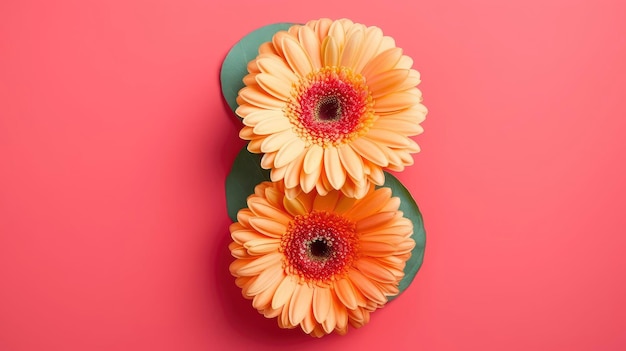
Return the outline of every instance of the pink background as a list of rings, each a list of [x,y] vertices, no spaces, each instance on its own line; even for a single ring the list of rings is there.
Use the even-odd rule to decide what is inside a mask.
[[[626,350],[626,165],[626,1],[379,1],[375,2],[324,0],[310,1],[121,0],[107,1],[57,0],[5,0],[0,3],[0,350],[307,350],[374,349],[467,350]],[[224,191],[225,176],[242,142],[237,139],[238,126],[220,95],[219,74],[221,62],[233,44],[251,30],[273,22],[300,22],[321,17],[348,17],[365,24],[379,26],[413,57],[423,79],[424,103],[430,108],[415,165],[399,175],[412,192],[424,213],[428,239],[424,264],[413,285],[398,299],[376,313],[367,327],[316,341],[296,330],[279,331],[274,320],[263,319],[240,294],[226,268],[230,261]]]

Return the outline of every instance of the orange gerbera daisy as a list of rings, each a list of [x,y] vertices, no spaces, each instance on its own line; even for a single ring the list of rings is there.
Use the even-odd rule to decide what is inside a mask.
[[[247,200],[248,207],[239,211],[236,222],[229,227],[233,241],[229,247],[236,260],[230,265],[230,271],[235,277],[244,297],[253,300],[252,305],[268,318],[276,317],[281,328],[293,328],[299,325],[305,333],[318,337],[336,331],[340,334],[346,333],[349,325],[360,327],[368,322],[372,311],[383,306],[389,297],[399,293],[398,285],[404,274],[403,270],[414,246],[412,222],[399,211],[400,199],[392,196],[389,188],[369,189],[362,199],[350,198],[333,189],[323,196],[315,192],[301,193],[294,198],[286,197],[284,183],[264,182],[256,186],[255,191]]]
[[[413,163],[412,153],[419,152],[419,147],[410,137],[423,132],[421,124],[428,110],[421,104],[422,94],[416,87],[420,81],[420,74],[412,68],[413,61],[395,46],[395,42],[376,27],[369,27],[344,19],[336,21],[322,19],[309,22],[305,25],[294,25],[289,30],[276,33],[271,42],[260,45],[258,57],[248,64],[249,73],[244,79],[245,87],[239,91],[237,114],[242,117],[244,126],[239,137],[249,141],[248,150],[254,153],[263,153],[262,168],[271,169],[271,179],[275,181],[284,180],[290,198],[302,190],[308,193],[314,188],[322,195],[334,189],[352,197],[363,198],[372,183],[379,185],[384,183],[383,169],[398,171]]]

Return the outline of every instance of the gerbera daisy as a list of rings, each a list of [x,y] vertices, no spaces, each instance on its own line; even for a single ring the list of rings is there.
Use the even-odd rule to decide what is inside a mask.
[[[293,328],[299,325],[305,333],[318,337],[335,331],[341,334],[347,333],[348,325],[359,328],[368,322],[372,311],[383,306],[389,297],[399,294],[398,285],[404,274],[403,270],[414,246],[412,222],[399,211],[400,199],[392,196],[390,188],[369,189],[362,199],[351,198],[333,189],[323,196],[314,191],[307,193],[302,192],[294,198],[286,197],[283,182],[264,182],[256,186],[255,191],[247,200],[248,207],[238,211],[237,221],[229,227],[233,241],[229,246],[235,260],[230,266],[230,271],[235,277],[244,297],[252,300],[253,307],[270,319],[276,317],[280,328]]]
[[[367,192],[371,183],[382,185],[384,181],[383,169],[398,171],[413,163],[412,153],[419,152],[419,147],[410,137],[423,132],[421,124],[428,110],[421,104],[422,94],[416,87],[420,81],[420,74],[412,68],[413,61],[395,46],[395,42],[376,27],[369,27],[344,19],[340,20],[320,19],[276,33],[271,41],[260,45],[258,56],[248,64],[248,74],[244,79],[245,87],[239,91],[237,114],[242,117],[244,126],[240,132],[240,137],[249,141],[248,150],[254,153],[263,153],[262,168],[271,169],[271,181],[284,180],[290,198],[302,190],[308,193],[314,188],[322,195],[333,189],[340,190],[349,196],[360,198]]]

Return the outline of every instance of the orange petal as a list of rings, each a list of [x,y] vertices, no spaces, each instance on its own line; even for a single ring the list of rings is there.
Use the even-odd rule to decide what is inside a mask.
[[[260,73],[255,76],[255,80],[263,90],[271,95],[276,98],[283,101],[288,101],[290,97],[291,87],[291,83],[288,81],[279,78],[273,75],[264,73]]]
[[[399,238],[405,238],[409,236],[413,233],[413,229],[412,224],[400,224],[394,223],[393,226],[376,228],[360,232],[362,238],[366,238],[371,237],[383,235],[391,235],[396,236]],[[367,240],[374,241],[374,240],[367,239]]]
[[[281,266],[280,262],[283,256],[282,254],[278,253],[274,253],[265,255],[250,261],[244,266],[240,268],[236,273],[241,276],[246,276],[257,275],[264,271],[273,266]]]
[[[277,57],[262,57],[257,60],[257,64],[262,72],[269,74],[276,77],[289,83],[290,87],[293,83],[298,81],[297,77],[285,62]]]
[[[313,298],[313,314],[318,323],[322,323],[325,321],[328,315],[331,308],[332,301],[331,291],[327,288],[316,287],[314,291]]]
[[[402,241],[397,247],[397,253],[400,254],[408,253],[412,251],[415,246],[415,242],[412,240],[404,240],[406,241]]]
[[[284,167],[271,169],[270,173],[270,177],[272,182],[277,182],[283,179],[285,175],[286,169],[287,168],[286,166]]]
[[[326,171],[322,171],[320,175],[320,179],[316,185],[316,189],[319,195],[325,196],[332,188],[328,180],[328,178],[326,174]]]
[[[288,198],[292,199],[297,197],[301,194],[303,193],[301,187],[297,186],[295,186],[291,188],[285,188],[285,196]]]
[[[398,62],[395,67],[399,69],[407,69],[412,67],[413,65],[413,60],[411,57],[404,55],[403,55]]]
[[[361,155],[368,160],[377,165],[381,167],[385,167],[388,165],[388,161],[384,153],[377,144],[367,139],[362,138],[358,138],[353,141],[350,145],[357,153]]]
[[[271,306],[273,309],[277,309],[283,307],[293,294],[294,291],[297,285],[297,282],[295,278],[291,276],[285,276],[279,284],[275,293],[272,299]]]
[[[378,231],[379,234],[373,234],[369,233],[365,234],[361,234],[360,240],[363,242],[383,242],[392,245],[394,248],[394,253],[396,250],[398,245],[402,242],[406,240],[406,236],[398,235],[393,234],[388,231],[385,231],[386,228]]]
[[[402,56],[402,51],[400,48],[392,47],[382,52],[369,61],[362,70],[361,73],[368,80],[372,77],[382,72],[388,71],[393,69]],[[383,38],[384,39],[380,41],[382,46],[387,40]]]
[[[256,197],[250,197],[247,202],[248,207],[256,216],[261,217],[271,218],[285,225],[287,225],[291,221],[292,217],[287,215],[282,211],[270,205],[267,200]]]
[[[265,197],[270,204],[274,207],[278,209],[283,209],[283,197],[284,197],[283,193],[278,190],[277,189],[272,187],[269,187],[264,190],[264,193]]]
[[[232,262],[229,266],[229,270],[232,276],[241,277],[238,273],[240,269],[244,267],[248,264],[254,260],[252,259],[236,259],[236,260]]]
[[[274,238],[280,238],[285,233],[287,229],[286,225],[272,219],[259,217],[254,217],[249,219],[249,222],[252,227],[261,233]]]
[[[351,209],[354,204],[357,200],[355,198],[345,197],[340,197],[335,208],[335,213],[340,214],[344,213],[350,209]]]
[[[245,286],[249,285],[253,277],[243,276],[241,277],[236,277],[235,282],[236,286],[240,288],[242,288]],[[254,278],[256,278],[255,276]]]
[[[260,164],[262,168],[266,169],[270,169],[273,167],[274,161],[276,154],[275,152],[269,152],[271,153],[267,153],[262,156]]]
[[[259,46],[259,56],[268,55],[275,55],[277,56],[278,54],[275,49],[271,42],[265,42]]]
[[[241,223],[237,222],[234,222],[229,225],[229,231],[232,232],[238,230],[246,229],[248,227],[243,226]]]
[[[278,284],[283,277],[282,266],[279,264],[270,267],[260,273],[255,281],[248,287],[247,291],[247,295],[251,297],[259,294],[267,289],[274,287]]]
[[[383,187],[383,188],[378,189],[364,198],[356,204],[349,210],[345,212],[345,216],[349,216],[353,221],[359,221],[364,218],[372,215],[378,212],[387,202],[391,197],[392,193],[390,188]]]
[[[253,127],[257,124],[264,120],[269,119],[273,119],[279,117],[284,117],[282,111],[278,110],[253,110],[253,112],[249,113],[243,117],[242,122],[247,126]]]
[[[298,29],[298,38],[302,46],[308,55],[315,70],[320,69],[322,66],[320,54],[321,52],[321,47],[320,42],[312,28],[307,26],[303,26]]]
[[[378,166],[373,164],[369,167],[370,169],[370,173],[368,178],[375,184],[378,185],[383,185],[385,180],[385,176],[383,170]]]
[[[297,198],[292,198],[284,197],[283,204],[286,211],[293,216],[306,214],[309,212],[304,204],[296,197]]]
[[[309,312],[305,314],[304,318],[300,324],[302,330],[307,334],[308,334],[312,333],[315,328],[317,324],[315,320],[314,313],[312,307],[313,306],[309,306]]]
[[[290,329],[295,328],[296,325],[294,325],[290,322],[289,315],[289,307],[293,301],[293,299],[292,295],[289,295],[282,308],[281,314],[279,318],[278,319],[278,323],[281,328],[286,328]]]
[[[239,96],[246,102],[255,106],[267,109],[271,109],[280,110],[285,106],[285,102],[265,93],[258,88],[247,86],[239,91]]]
[[[357,197],[357,190],[355,184],[352,180],[352,179],[348,177],[345,182],[343,187],[341,188],[341,192],[347,197],[351,197],[359,199],[361,197]]]
[[[353,327],[358,328],[359,328],[363,326],[369,322],[370,316],[370,312],[362,308],[358,308],[353,310],[348,310],[349,317],[350,319],[350,323]]]
[[[340,147],[338,147],[338,152],[341,163],[351,177],[357,181],[362,180],[364,176],[363,161],[361,157],[355,152],[353,148],[348,145],[343,145]]]
[[[274,252],[277,252],[280,244],[280,239],[260,238],[262,239],[257,239],[248,241],[243,245],[247,250],[249,254],[255,256],[267,254]]]
[[[313,145],[308,148],[304,161],[303,168],[305,173],[309,174],[313,173],[318,170],[322,166],[323,160],[324,149],[317,145]]]
[[[321,46],[322,54],[322,65],[328,67],[337,66],[339,59],[340,54],[340,50],[336,40],[332,37],[329,36],[324,39]]]
[[[294,188],[298,187],[299,183],[300,176],[302,172],[302,165],[304,157],[304,153],[301,153],[297,158],[292,161],[287,166],[284,182],[286,188]]]
[[[342,24],[338,21],[334,21],[329,28],[328,37],[332,37],[333,39],[336,43],[338,47],[338,48],[342,48],[344,46],[345,38],[345,30]]]
[[[372,257],[383,257],[395,254],[397,252],[397,248],[395,245],[385,242],[373,241],[361,240],[359,246],[362,253]]]
[[[270,135],[262,142],[261,147],[261,151],[264,153],[275,152],[279,150],[286,144],[297,138],[290,129],[284,131]]]
[[[415,153],[420,152],[420,148],[418,144],[413,140],[412,139],[408,139],[409,146],[407,146],[404,150],[409,152],[411,153]],[[404,159],[403,160],[404,162]]]
[[[335,189],[341,189],[345,182],[346,178],[346,170],[342,167],[337,149],[334,147],[330,147],[325,149],[324,150],[324,168],[328,179],[331,185]]]
[[[298,29],[302,26],[299,24],[293,24],[288,30],[288,32],[292,37],[297,38]]]
[[[253,128],[246,126],[245,126],[240,130],[239,135],[240,138],[245,140],[249,140],[253,139],[257,137],[254,133],[253,130]]]
[[[313,169],[315,170],[311,173],[307,174],[306,171],[301,172],[300,177],[300,184],[303,191],[307,193],[311,192],[315,187],[318,181],[323,168],[322,166]]]
[[[347,331],[348,319],[348,315],[346,307],[338,301],[338,299],[335,295],[335,300],[333,304],[336,317],[336,326],[335,328],[339,334],[343,334]]]
[[[294,325],[298,324],[304,319],[306,315],[311,309],[312,300],[313,296],[313,289],[307,284],[298,284],[293,294],[292,300],[289,306],[289,315],[290,323]]]
[[[324,38],[328,36],[329,29],[333,22],[331,19],[327,18],[323,18],[315,22],[313,28],[318,36],[318,38],[320,41]]]
[[[285,166],[297,158],[302,154],[305,149],[305,143],[301,139],[297,138],[293,138],[284,144],[278,151],[274,163],[274,167],[279,168]]]
[[[390,116],[385,116],[376,121],[376,129],[381,129],[398,132],[402,132],[402,134],[408,136],[421,134],[423,131],[423,127],[419,125],[416,118],[394,118]]]
[[[243,230],[239,230],[231,232],[231,236],[234,241],[242,245],[246,242],[252,240],[257,239],[268,238],[255,230],[245,229],[241,229]]]
[[[382,283],[387,283],[392,284],[396,283],[396,278],[392,272],[385,268],[386,267],[366,258],[363,258],[356,261],[354,265],[363,275],[369,278]]]
[[[314,193],[300,193],[298,196],[299,201],[303,204],[307,212],[308,213],[312,211],[312,208],[313,204],[316,194]]]
[[[381,41],[381,43],[378,51],[377,54],[380,54],[386,51],[391,49],[396,48],[395,41],[392,37],[386,36],[384,36]]]
[[[394,296],[399,294],[399,288],[395,285],[397,284],[389,284],[379,283],[375,282],[375,283],[385,296]]]
[[[245,86],[252,87],[255,89],[259,89],[260,87],[257,82],[256,83],[255,76],[259,73],[255,73],[253,74],[248,74],[243,78],[243,82]]]
[[[404,170],[406,165],[400,156],[400,154],[396,151],[399,149],[394,149],[384,148],[382,149],[386,149],[385,152],[388,156],[390,163],[387,168],[387,170],[390,170],[396,172],[400,172]]]
[[[352,285],[348,279],[343,278],[338,280],[334,284],[335,290],[334,290],[340,302],[344,305],[349,309],[353,309],[357,308],[357,301],[354,289]]]
[[[321,325],[317,324],[314,329],[310,334],[311,336],[315,337],[320,338],[325,335],[326,335],[326,333]]]
[[[420,103],[421,99],[414,91],[410,90],[404,90],[406,91],[397,92],[385,95],[375,100],[374,106],[374,110],[378,113],[384,113],[400,111],[408,108],[419,103]]]
[[[302,77],[306,77],[313,69],[311,61],[307,54],[300,44],[294,38],[285,36],[282,40],[283,53],[289,65],[293,70],[297,74]]]
[[[350,68],[354,68],[357,62],[360,55],[361,48],[364,40],[364,32],[361,30],[355,30],[350,33],[346,40],[346,43],[342,53],[340,64],[342,66]]]
[[[241,246],[237,246],[237,243],[233,242],[229,245],[229,250],[231,251],[231,255],[236,258],[241,259],[245,259],[250,257],[250,256],[247,252],[247,250]]]
[[[252,228],[249,224],[249,219],[253,217],[254,215],[249,209],[245,208],[238,211],[237,216],[237,220],[243,227],[248,228]]]
[[[382,72],[375,76],[370,77],[367,81],[367,85],[371,92],[373,98],[376,99],[388,94],[405,90],[415,86],[419,83],[419,79],[415,80],[415,76],[410,76],[411,71],[407,69],[394,69],[388,71]]]
[[[365,38],[362,47],[361,52],[356,63],[354,67],[355,72],[360,73],[365,65],[372,59],[378,50],[383,37],[383,34],[381,29],[377,27],[368,27],[365,31]]]
[[[261,312],[266,318],[272,319],[270,318],[275,318],[279,316],[281,312],[281,309],[273,309],[270,307],[268,307],[259,312]],[[269,289],[265,291],[270,291]]]
[[[331,333],[335,328],[337,319],[337,315],[335,311],[335,306],[337,299],[333,297],[330,301],[330,307],[327,315],[325,320],[322,322],[322,326],[325,332],[327,333]]]
[[[287,31],[281,30],[274,34],[272,38],[272,43],[276,52],[280,57],[284,59],[284,55],[283,40],[286,37],[291,37],[291,36]]]
[[[248,150],[253,153],[261,153],[261,145],[263,141],[266,138],[262,137],[259,137],[251,140],[250,141],[247,147]]]
[[[317,195],[313,203],[313,210],[322,211],[327,211],[332,212],[334,209],[337,202],[339,198],[340,193],[337,191],[331,191],[325,196]]]
[[[355,287],[361,291],[366,298],[371,301],[379,305],[384,305],[387,301],[386,297],[379,288],[366,277],[358,271],[354,269],[350,269],[348,274]]]

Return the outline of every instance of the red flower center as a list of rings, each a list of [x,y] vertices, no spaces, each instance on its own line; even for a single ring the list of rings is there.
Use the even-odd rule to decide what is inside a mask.
[[[282,239],[280,249],[285,256],[285,262],[286,268],[289,273],[298,275],[306,280],[321,283],[328,282],[335,276],[346,272],[356,255],[357,244],[356,227],[354,223],[337,214],[323,211],[314,211],[309,214],[296,216],[290,223],[287,231]]]
[[[363,77],[344,67],[326,67],[310,74],[296,85],[292,94],[292,98],[287,105],[286,113],[299,136],[308,142],[322,146],[337,145],[348,142],[360,135],[366,133],[373,121],[373,100]]]

